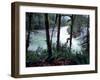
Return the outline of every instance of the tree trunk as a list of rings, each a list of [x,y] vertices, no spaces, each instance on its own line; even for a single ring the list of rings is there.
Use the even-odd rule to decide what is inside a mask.
[[[73,27],[73,23],[74,25],[73,20],[74,22],[73,18],[73,14],[71,17],[71,26],[70,30],[71,28],[70,33],[70,50],[71,52],[72,43],[72,39]]]
[[[29,12],[29,21],[28,25],[29,23],[28,33],[26,37],[26,53],[27,53],[29,45],[30,39],[31,26],[32,16],[31,12],[30,14]]]
[[[50,39],[51,42],[51,46],[52,44],[52,40],[55,28],[56,27],[53,27],[51,35],[51,41]]]
[[[41,16],[42,15],[38,14],[38,23],[40,28],[41,26],[41,21],[40,20]]]
[[[52,44],[52,40],[55,28],[56,28],[57,19],[57,15],[56,13],[55,25],[52,30],[51,37],[51,46]]]
[[[61,19],[61,15],[58,15],[58,29],[57,33],[58,31],[57,36],[57,51],[59,51],[60,43],[60,31]]]
[[[87,50],[89,54],[89,46],[90,48],[89,43],[89,37],[90,39],[89,32],[89,23],[90,25],[89,20],[90,20],[88,15],[88,20],[87,31]]]
[[[45,22],[46,34],[47,43],[48,53],[48,58],[46,59],[50,59],[52,55],[51,42],[50,41],[49,28],[49,23],[48,14],[46,12],[45,17]]]

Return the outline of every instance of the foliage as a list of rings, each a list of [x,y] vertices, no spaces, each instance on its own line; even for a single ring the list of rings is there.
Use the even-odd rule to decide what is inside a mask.
[[[35,28],[35,30],[40,29],[45,29],[45,23],[44,14],[42,13],[28,13],[27,11],[26,16],[26,30],[28,30],[29,26],[29,14],[32,14],[32,20],[31,27],[32,25],[32,30],[33,32]],[[48,14],[49,20],[49,24],[51,28],[55,26],[55,22],[56,14]],[[67,16],[68,17],[64,16],[61,18],[61,26],[66,26],[67,25],[67,21],[69,17]]]
[[[61,46],[59,51],[58,52],[56,48],[53,44],[52,48],[52,52],[53,54],[51,58],[55,60],[65,60],[69,61],[67,60],[71,61],[71,64],[69,65],[74,65],[85,64],[89,64],[89,56],[88,52],[84,51],[84,50],[80,52],[72,51],[71,52],[69,47],[65,47],[64,45]],[[26,66],[29,66],[33,64],[38,63],[45,62],[48,56],[48,54],[47,50],[43,50],[42,48],[39,48],[35,51],[30,51],[27,53],[26,54],[26,59],[27,63]]]

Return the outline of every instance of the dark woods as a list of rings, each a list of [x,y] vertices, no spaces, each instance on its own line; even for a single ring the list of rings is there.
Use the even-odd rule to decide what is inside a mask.
[[[45,66],[66,65],[70,65],[85,64],[89,64],[89,16],[87,15],[75,15],[71,14],[69,15],[61,14],[57,14],[39,13],[26,13],[26,66],[28,67],[33,66],[31,67],[38,66]],[[33,32],[37,30],[42,30],[44,29],[46,33],[46,37],[47,51],[45,48],[44,50],[40,48],[39,49],[35,51],[29,51],[28,49],[31,43],[30,41],[31,37],[30,39],[31,32]],[[74,51],[72,51],[72,43],[73,45],[72,39],[75,38],[80,37],[78,36],[82,36],[80,39],[81,39],[80,46],[81,44],[82,50],[80,52]],[[66,38],[66,43],[62,44],[60,40],[61,35],[60,34],[62,26],[68,26],[68,29],[65,31],[71,36],[68,38]],[[55,45],[53,42],[53,38],[55,30],[56,28],[57,30],[57,39]],[[84,30],[86,35],[84,37]],[[40,49],[40,51],[41,54],[38,54]],[[52,29],[50,33],[50,31],[51,27]],[[69,46],[67,46],[68,44],[69,41]],[[34,39],[34,36],[33,37]]]

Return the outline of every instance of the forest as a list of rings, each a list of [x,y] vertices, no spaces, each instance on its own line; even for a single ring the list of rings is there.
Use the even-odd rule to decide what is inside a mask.
[[[51,66],[72,65],[76,65],[89,64],[89,15],[70,14],[66,14],[44,13],[38,13],[26,12],[26,16],[25,14],[26,20],[26,35],[25,33],[26,39],[26,67],[30,67],[47,66]]]

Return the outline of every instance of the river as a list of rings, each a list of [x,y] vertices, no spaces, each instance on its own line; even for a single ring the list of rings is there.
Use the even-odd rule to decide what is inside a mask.
[[[34,51],[39,47],[44,48],[42,49],[47,49],[46,40],[46,35],[45,30],[36,30],[35,32],[31,32],[30,37],[30,44],[28,50],[30,51]],[[66,39],[70,37],[70,36],[67,31],[68,26],[63,26],[65,27],[61,27],[60,32],[60,41],[63,45],[66,41]],[[72,38],[72,50],[77,51],[81,51],[81,46],[78,44],[80,44],[80,40],[76,38]],[[55,29],[53,33],[54,34],[52,40],[53,43],[56,43],[57,39],[57,29]],[[50,36],[51,36],[52,30],[51,28],[49,31],[50,32]],[[69,46],[69,41],[68,44]]]

